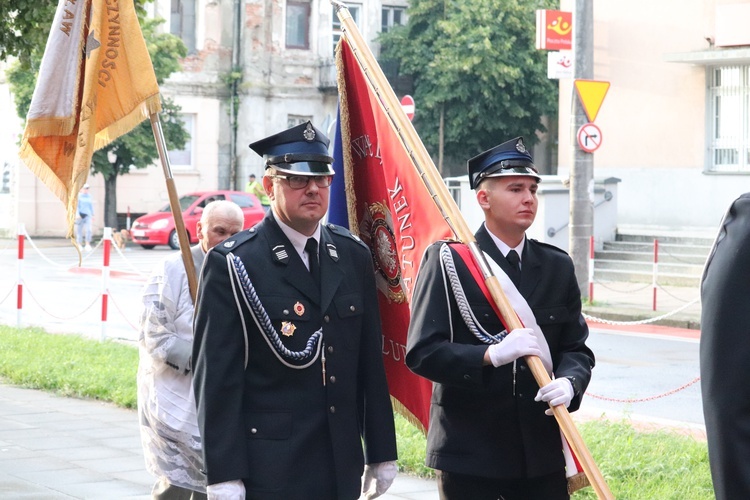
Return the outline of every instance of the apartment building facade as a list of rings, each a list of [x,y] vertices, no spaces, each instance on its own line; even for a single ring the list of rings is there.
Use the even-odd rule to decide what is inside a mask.
[[[182,108],[182,116],[191,137],[183,150],[169,150],[171,169],[178,194],[211,189],[243,189],[249,174],[263,174],[263,160],[247,147],[252,142],[307,120],[332,136],[337,108],[337,97],[334,48],[341,35],[340,24],[329,0],[156,0],[148,6],[150,14],[164,19],[163,28],[182,38],[189,50],[181,72],[174,74],[161,88],[162,94],[174,99]],[[11,172],[6,195],[0,194],[0,231],[7,235],[15,234],[18,223],[23,223],[30,235],[63,236],[65,228],[64,210],[61,204],[15,157],[15,141],[23,129],[19,120],[0,135],[1,145]],[[117,181],[117,210],[119,214],[138,214],[157,210],[169,202],[162,166],[157,164],[145,169],[134,169]],[[374,40],[383,29],[406,22],[406,0],[363,0],[346,4],[375,55],[379,49]],[[95,233],[103,225],[104,182],[100,175],[88,178],[96,201]],[[5,83],[0,79],[0,107],[14,117],[14,108]]]
[[[723,214],[737,196],[750,190],[750,31],[746,28],[750,17],[750,0],[671,0],[657,2],[634,0],[626,2],[594,2],[594,58],[593,71],[595,80],[610,82],[610,87],[595,121],[602,133],[602,144],[593,154],[595,178],[619,178],[618,226],[642,226],[675,229],[698,229],[710,231],[717,229]],[[559,173],[565,177],[570,170],[576,130],[571,130],[570,111],[574,92],[572,80],[560,80]],[[575,1],[562,0],[562,10],[575,10]]]
[[[628,2],[594,2],[594,79],[610,82],[610,88],[595,122],[602,132],[602,146],[594,154],[594,178],[619,178],[617,206],[618,225],[711,230],[734,198],[750,188],[750,32],[745,28],[750,16],[750,0],[635,0]],[[261,174],[263,161],[247,147],[251,142],[309,119],[321,130],[332,131],[337,105],[333,51],[341,29],[328,0],[157,0],[151,5],[152,13],[165,19],[164,29],[181,36],[190,50],[182,68],[161,89],[180,104],[192,139],[182,151],[170,151],[174,179],[180,194],[196,190],[243,187],[249,173]],[[32,235],[59,236],[64,232],[64,215],[61,205],[16,158],[20,121],[6,120],[0,125],[0,163],[10,174],[0,193],[0,231],[13,235],[20,221]],[[168,202],[162,167],[157,166],[134,171],[118,180],[118,213],[154,211]],[[378,55],[377,34],[392,25],[406,22],[406,0],[364,0],[346,3],[374,53]],[[570,109],[574,93],[572,80],[560,80],[559,131],[557,138],[558,174],[564,178],[570,173],[576,131],[571,129]],[[100,176],[91,176],[90,183],[101,216],[105,189]],[[16,115],[6,86],[0,78],[0,107],[8,117]],[[575,0],[561,0],[560,10],[575,11]]]

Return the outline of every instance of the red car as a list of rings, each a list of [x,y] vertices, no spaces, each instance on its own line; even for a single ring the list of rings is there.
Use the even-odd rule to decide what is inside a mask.
[[[193,244],[198,242],[196,226],[201,216],[204,206],[211,201],[227,199],[237,204],[242,210],[245,216],[244,230],[261,221],[265,215],[265,211],[256,196],[250,193],[235,191],[211,191],[197,192],[184,195],[179,200],[185,227],[188,233],[189,241]],[[135,220],[130,231],[132,240],[146,249],[152,249],[157,245],[168,245],[173,249],[179,249],[179,239],[176,232],[174,219],[172,215],[170,205],[168,204],[157,212],[144,215]]]

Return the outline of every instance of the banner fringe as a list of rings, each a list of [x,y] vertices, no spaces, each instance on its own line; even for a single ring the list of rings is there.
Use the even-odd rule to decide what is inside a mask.
[[[355,164],[350,147],[344,147],[345,144],[350,144],[351,139],[350,118],[348,106],[348,94],[346,82],[342,49],[343,37],[339,40],[336,49],[337,84],[340,96],[339,100],[341,109],[340,116],[341,124],[340,122],[342,146],[342,153],[344,156],[344,162],[345,192],[347,203],[347,209],[349,229],[355,235],[360,236],[359,225],[356,214],[356,195],[354,185],[354,174],[352,170],[349,166]]]
[[[161,104],[160,93],[158,92],[143,99],[131,112],[119,119],[113,124],[107,127],[96,134],[94,144],[94,151],[98,150],[106,146],[119,137],[129,132],[152,114],[157,113],[161,111]]]
[[[396,397],[391,396],[391,400],[394,410],[403,417],[411,424],[413,425],[419,430],[426,436],[426,429],[419,420],[413,413],[408,410],[408,408],[395,398]]]

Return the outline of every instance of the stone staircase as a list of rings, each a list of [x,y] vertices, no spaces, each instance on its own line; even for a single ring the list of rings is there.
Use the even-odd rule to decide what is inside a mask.
[[[654,240],[658,240],[658,255],[657,284],[698,288],[705,262],[716,235],[704,232],[656,231],[618,228],[615,241],[604,242],[602,251],[595,251],[594,270],[594,280],[601,282],[634,282],[651,283],[653,279],[654,263]]]

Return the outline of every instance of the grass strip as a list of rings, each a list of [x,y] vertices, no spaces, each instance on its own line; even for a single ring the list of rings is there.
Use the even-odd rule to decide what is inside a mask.
[[[111,341],[100,342],[75,335],[50,334],[39,328],[18,328],[0,325],[0,377],[11,384],[54,392],[60,395],[109,401],[126,408],[136,408],[136,376],[139,354],[134,346]],[[578,428],[614,496],[620,500],[701,500],[713,498],[706,443],[668,431],[640,432],[625,420],[617,422],[597,420],[580,424]],[[397,414],[396,421],[400,471],[423,477],[434,477],[434,471],[424,466],[426,437],[405,419]],[[591,487],[573,494],[573,500],[595,499],[596,495]]]

